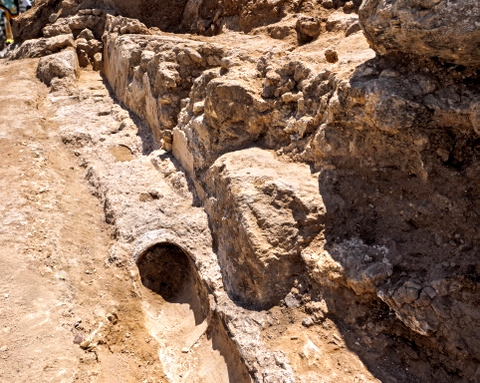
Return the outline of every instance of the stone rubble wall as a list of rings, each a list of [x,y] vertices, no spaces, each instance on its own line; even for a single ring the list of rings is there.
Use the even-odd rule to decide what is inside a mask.
[[[359,14],[367,39],[380,56],[348,69],[331,65],[339,59],[313,62],[295,52],[273,51],[253,54],[221,42],[212,43],[151,30],[137,20],[85,10],[79,15],[55,21],[44,29],[45,39],[21,45],[13,56],[44,55],[67,46],[75,47],[79,60],[88,64],[103,61],[103,72],[117,98],[151,127],[157,146],[171,152],[184,167],[209,218],[225,288],[230,297],[221,314],[234,333],[236,305],[261,310],[281,303],[297,276],[306,274],[326,291],[349,291],[365,300],[384,302],[397,318],[397,329],[406,326],[404,336],[430,352],[432,361],[461,378],[475,376],[479,354],[478,292],[480,235],[478,200],[480,160],[480,97],[476,52],[430,45],[414,52],[406,48],[426,41],[420,33],[412,36],[417,44],[387,37],[399,27],[390,23],[377,28],[371,18],[382,20],[386,12],[372,13],[374,1],[364,2]],[[276,363],[274,357],[262,368],[252,354],[253,336],[237,343],[251,371],[258,375],[272,368],[271,374],[291,377],[288,364]],[[446,12],[441,0],[427,6],[414,5],[426,17],[430,9]],[[96,16],[106,23],[103,38],[89,21]],[[468,8],[472,17],[478,17],[478,6],[464,1],[461,5]],[[388,12],[394,12],[406,3],[398,1]],[[476,44],[476,30],[466,35]],[[300,32],[310,31],[306,20]],[[354,23],[345,21],[343,28],[350,29]],[[439,63],[435,57],[452,64]]]
[[[177,37],[167,37],[157,36],[149,38],[144,35],[131,35],[145,32],[133,20],[110,18],[106,27],[107,31],[105,53],[109,58],[106,62],[104,72],[119,100],[145,120],[153,130],[159,143],[163,141],[168,148],[172,141],[171,132],[175,125],[181,108],[181,102],[188,97],[193,81],[208,69],[219,65],[222,57],[222,48],[214,44],[198,43]],[[121,20],[127,25],[116,25]],[[129,67],[128,72],[123,69]]]
[[[124,35],[114,32],[106,36],[106,74],[119,99],[150,124],[160,145],[173,152],[192,178],[213,224],[214,234],[218,239],[218,254],[226,286],[237,300],[250,307],[268,307],[289,289],[276,286],[270,275],[280,275],[285,282],[300,274],[299,253],[315,279],[320,285],[346,286],[358,294],[377,296],[393,310],[400,321],[416,333],[433,338],[434,347],[453,356],[446,366],[453,371],[459,364],[469,372],[474,365],[461,358],[458,346],[474,359],[479,347],[471,329],[478,328],[472,312],[477,300],[472,301],[475,284],[458,276],[454,269],[470,270],[474,262],[479,230],[462,220],[470,205],[465,201],[455,202],[455,209],[445,211],[445,202],[456,198],[448,188],[448,178],[463,167],[473,166],[462,181],[467,188],[474,187],[478,136],[476,106],[479,91],[462,81],[472,73],[448,71],[430,62],[400,66],[387,59],[375,59],[360,66],[348,77],[315,68],[287,54],[282,57],[266,54],[257,59],[241,60],[239,50],[178,37]],[[235,163],[247,158],[263,158],[266,154],[238,150],[258,146],[274,150],[297,161],[309,163],[319,174],[320,192],[315,208],[327,210],[312,221],[321,230],[321,222],[328,222],[316,240],[295,234],[302,223],[296,217],[290,225],[288,216],[319,214],[310,208],[288,207],[297,198],[285,191],[306,188],[292,181],[269,190],[267,179],[282,179],[274,170],[285,166],[278,163],[262,173],[266,158],[255,165],[262,184],[251,175],[239,176],[242,172]],[[398,179],[409,183],[423,194],[436,198],[414,206],[415,195],[405,193],[405,200],[392,205],[392,200],[385,199],[384,169],[391,169]],[[410,269],[411,255],[433,253],[407,274],[395,270]],[[354,196],[355,184],[364,188],[380,185],[371,195]],[[448,240],[452,232],[458,232],[466,250],[459,250]],[[277,220],[269,211],[270,206],[277,206],[276,197],[286,204]],[[352,184],[328,182],[323,186],[324,177],[340,178],[345,171]],[[459,327],[461,323],[469,323],[468,328],[452,336],[450,329]],[[344,241],[327,238],[343,230]],[[407,254],[393,244],[397,241],[410,248]],[[374,195],[379,196],[375,206],[367,202]],[[352,220],[340,229],[340,220]],[[443,216],[441,225],[434,223],[438,216]],[[287,247],[278,238],[289,238]],[[445,134],[454,138],[443,140]],[[286,223],[277,227],[275,222]]]

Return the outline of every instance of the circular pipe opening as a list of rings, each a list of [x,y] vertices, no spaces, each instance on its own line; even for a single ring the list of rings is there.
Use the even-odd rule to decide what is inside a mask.
[[[209,310],[208,294],[199,277],[196,269],[189,257],[179,246],[168,243],[164,243],[154,245],[142,254],[137,261],[137,265],[140,275],[142,284],[149,289],[161,296],[166,302],[173,303],[185,303],[189,304],[192,311],[194,312],[196,324],[202,323],[207,317]]]

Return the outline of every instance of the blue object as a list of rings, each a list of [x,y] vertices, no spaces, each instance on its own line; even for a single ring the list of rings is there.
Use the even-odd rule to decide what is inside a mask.
[[[18,5],[18,1],[12,0],[0,0],[1,5],[2,5],[9,10],[12,15],[17,15],[19,11]]]

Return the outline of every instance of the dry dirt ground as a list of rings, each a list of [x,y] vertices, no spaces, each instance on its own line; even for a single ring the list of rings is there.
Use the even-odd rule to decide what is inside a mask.
[[[199,382],[250,382],[220,323],[209,334],[191,299],[197,282],[186,283],[175,299],[170,300],[144,287],[136,266],[111,257],[116,240],[114,227],[105,223],[104,209],[86,180],[86,170],[80,153],[65,144],[65,131],[71,126],[88,125],[87,121],[106,118],[104,125],[107,130],[109,115],[104,110],[118,108],[97,72],[82,71],[76,96],[69,96],[67,92],[49,93],[49,89],[37,81],[35,75],[37,60],[0,61],[1,102],[0,107],[1,182],[0,271],[0,382]],[[262,340],[272,350],[280,350],[286,353],[297,375],[307,382],[378,382],[358,356],[346,347],[341,331],[328,319],[323,326],[307,329],[301,324],[305,314],[297,309],[275,307],[267,314],[272,323],[263,330]],[[119,167],[127,161],[151,164],[147,156],[136,151],[137,160],[129,146],[116,145],[108,154]],[[148,269],[142,271],[139,264],[142,277],[148,277]],[[172,166],[168,157],[161,166]],[[138,167],[142,175],[149,169]],[[135,133],[130,139],[140,141]]]
[[[132,278],[126,268],[111,266],[107,261],[111,244],[111,228],[105,223],[102,207],[88,189],[84,169],[79,168],[74,155],[68,152],[59,137],[58,124],[52,122],[44,104],[49,90],[35,78],[36,60],[26,60],[5,64],[0,62],[1,103],[0,108],[1,185],[0,264],[0,382],[91,382],[157,382],[164,381],[157,359],[157,347],[145,330],[141,303],[134,289]],[[78,343],[88,340],[88,336],[97,329],[103,333],[103,344],[89,350],[82,349]]]

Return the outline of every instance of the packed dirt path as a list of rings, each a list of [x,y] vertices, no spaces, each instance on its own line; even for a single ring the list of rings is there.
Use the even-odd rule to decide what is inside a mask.
[[[150,339],[143,325],[144,321],[140,300],[135,292],[133,280],[126,268],[114,266],[107,261],[112,242],[111,229],[104,221],[104,213],[97,198],[92,195],[85,180],[85,170],[79,167],[77,159],[61,142],[58,124],[52,121],[44,107],[49,90],[35,76],[36,60],[24,60],[8,63],[0,62],[1,101],[0,106],[0,201],[0,269],[2,273],[0,280],[0,382],[164,382],[163,374],[159,367],[156,342]],[[103,335],[101,343],[92,347],[89,336],[97,329]]]

